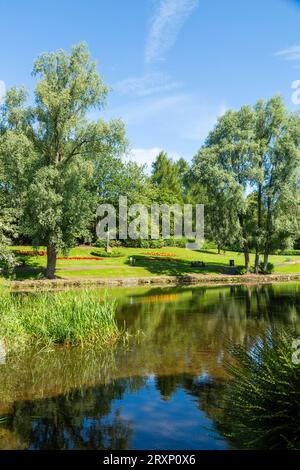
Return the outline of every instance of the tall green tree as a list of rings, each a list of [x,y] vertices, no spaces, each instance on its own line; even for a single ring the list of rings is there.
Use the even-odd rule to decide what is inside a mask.
[[[209,232],[217,244],[225,246],[236,243],[243,249],[245,257],[245,265],[248,272],[250,268],[249,264],[250,238],[247,221],[247,190],[251,166],[250,151],[244,142],[251,138],[253,115],[252,110],[245,105],[239,112],[229,111],[220,118],[215,128],[209,135],[204,145],[193,159],[192,171],[193,177],[201,187],[205,188],[207,202],[205,211],[208,216],[208,222]]]
[[[270,251],[286,247],[296,237],[299,230],[299,206],[298,187],[300,159],[300,122],[298,114],[288,113],[280,96],[275,96],[266,102],[258,101],[254,107],[243,106],[239,111],[229,111],[220,118],[215,128],[209,135],[205,144],[194,159],[193,172],[197,177],[199,183],[205,186],[208,197],[209,224],[215,240],[221,240],[230,245],[233,241],[244,249],[246,270],[249,271],[249,250],[255,249],[255,271],[258,272],[260,261],[260,253],[264,254],[264,270],[266,268]]]
[[[7,190],[16,193],[16,199],[21,204],[22,212],[20,223],[22,232],[31,238],[34,244],[47,244],[47,264],[46,277],[54,278],[57,254],[59,250],[66,251],[75,244],[76,237],[84,234],[91,221],[97,202],[97,187],[95,177],[98,163],[112,155],[118,155],[124,151],[126,144],[124,125],[118,120],[108,122],[87,120],[87,114],[93,109],[98,109],[103,106],[108,90],[97,71],[95,62],[91,61],[90,54],[85,44],[78,44],[72,48],[71,53],[61,50],[51,53],[40,54],[34,65],[33,74],[38,80],[35,90],[35,101],[33,106],[28,106],[26,102],[27,96],[24,90],[9,90],[0,118],[2,147],[1,158],[7,168],[11,168],[11,182],[15,172],[14,161],[20,162],[20,185],[16,188],[12,187]]]
[[[256,223],[256,246],[255,269],[257,273],[260,260],[259,256],[262,252],[264,256],[263,265],[266,269],[270,250],[286,248],[296,237],[299,230],[299,207],[298,186],[300,159],[300,122],[299,115],[288,113],[280,96],[275,96],[266,102],[258,101],[254,108],[253,138],[254,142],[253,161],[253,173],[250,183],[257,196]]]
[[[182,187],[182,181],[179,174],[179,166],[168,156],[166,152],[160,152],[155,160],[152,165],[152,169],[151,180],[153,185],[158,191],[158,198],[157,202],[162,203],[168,204],[181,203],[183,202]]]

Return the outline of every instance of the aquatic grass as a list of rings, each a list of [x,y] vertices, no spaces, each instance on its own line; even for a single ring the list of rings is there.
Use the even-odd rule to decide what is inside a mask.
[[[8,347],[15,349],[29,343],[38,342],[42,345],[83,345],[95,343],[106,345],[114,342],[122,335],[122,331],[117,324],[115,317],[116,306],[115,301],[106,296],[102,299],[92,291],[87,291],[40,292],[42,293],[21,295],[3,292],[0,298],[0,336]]]
[[[272,449],[300,449],[300,363],[292,359],[294,352],[293,341],[300,338],[297,333],[280,328],[274,331],[270,330],[264,335],[254,341],[254,346],[250,348],[240,345],[230,346],[229,351],[234,360],[232,363],[226,365],[231,378],[226,387],[224,401],[218,422],[218,428],[231,442],[235,448]]]

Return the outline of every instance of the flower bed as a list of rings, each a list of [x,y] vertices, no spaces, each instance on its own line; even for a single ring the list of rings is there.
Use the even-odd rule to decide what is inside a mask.
[[[146,258],[138,258],[135,260],[140,261],[150,261],[161,262],[162,260],[156,258],[150,257]],[[176,261],[170,258],[166,258],[162,261],[167,262],[171,262]]]
[[[29,256],[45,256],[47,255],[47,251],[43,250],[36,251],[30,250],[32,251],[13,250],[16,255]],[[61,260],[102,260],[105,258],[101,257],[59,257],[56,259]]]
[[[24,250],[13,250],[13,251],[16,255],[29,256],[45,256],[47,255],[47,251],[43,250],[33,251],[35,250],[22,251]]]
[[[59,257],[56,259],[61,260],[102,260],[105,258],[97,257]]]
[[[141,254],[153,256],[170,257],[176,257],[176,254],[174,253],[168,253],[164,252],[166,253],[158,252],[144,252]]]

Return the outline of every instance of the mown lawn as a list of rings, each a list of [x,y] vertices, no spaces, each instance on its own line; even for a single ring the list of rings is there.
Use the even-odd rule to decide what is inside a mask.
[[[118,256],[105,257],[105,253],[102,249],[89,246],[80,246],[70,250],[69,257],[104,257],[103,260],[58,260],[56,273],[57,277],[63,279],[74,278],[98,278],[129,277],[188,274],[194,273],[215,274],[228,272],[229,260],[233,259],[236,266],[243,265],[244,258],[242,253],[228,252],[219,254],[213,249],[205,251],[192,251],[185,248],[166,247],[159,249],[125,248],[113,248],[113,254]],[[15,279],[33,279],[42,277],[46,262],[46,256],[18,256],[19,260],[23,265],[16,270]],[[271,255],[270,260],[275,266],[275,272],[288,273],[300,273],[300,256]],[[202,268],[191,266],[191,261],[204,261],[206,266]],[[28,246],[18,246],[11,249],[29,251],[33,249]],[[255,263],[253,253],[250,257],[251,264]],[[134,265],[129,264],[131,256],[135,261]],[[158,256],[164,254],[168,256]]]

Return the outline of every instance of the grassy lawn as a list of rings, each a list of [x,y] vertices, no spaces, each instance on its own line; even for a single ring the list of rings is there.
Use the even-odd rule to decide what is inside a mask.
[[[90,278],[137,277],[144,276],[173,275],[197,273],[210,274],[226,273],[229,266],[229,260],[233,259],[236,266],[243,265],[244,258],[242,253],[230,252],[218,254],[216,250],[198,251],[193,251],[183,248],[167,247],[159,249],[127,248],[115,248],[113,252],[116,256],[106,257],[102,249],[89,246],[80,246],[70,250],[69,257],[105,257],[101,260],[58,260],[56,276],[61,279]],[[19,260],[23,262],[23,266],[16,271],[16,279],[31,279],[40,278],[46,265],[46,256],[19,256]],[[300,273],[300,256],[289,256],[271,255],[270,260],[275,266],[275,272],[282,273]],[[202,268],[191,266],[191,261],[204,261],[206,266]],[[26,251],[33,250],[27,246],[19,246],[11,248]],[[130,265],[130,257],[135,258],[135,265]],[[252,265],[254,261],[253,253],[250,257]]]

